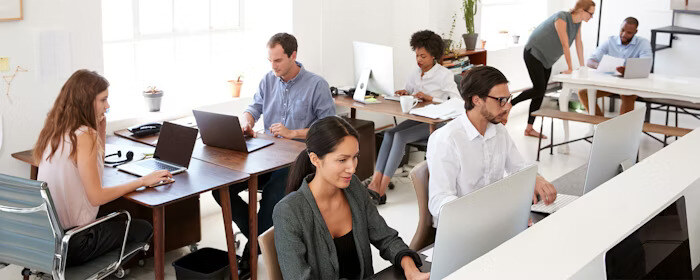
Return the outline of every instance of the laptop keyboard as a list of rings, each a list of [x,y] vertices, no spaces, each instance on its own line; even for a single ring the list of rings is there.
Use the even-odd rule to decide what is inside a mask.
[[[176,167],[172,165],[166,164],[156,160],[146,160],[144,161],[139,161],[137,164],[142,167],[148,168],[155,171],[156,170],[168,170],[169,172],[173,172],[181,168],[177,167]]]
[[[557,194],[557,197],[553,203],[549,205],[545,205],[543,200],[538,201],[538,203],[531,206],[531,211],[535,212],[546,213],[550,214],[562,208],[573,201],[580,197],[576,196],[563,194]]]

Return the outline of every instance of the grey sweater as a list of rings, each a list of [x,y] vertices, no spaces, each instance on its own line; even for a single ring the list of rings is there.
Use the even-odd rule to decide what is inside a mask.
[[[273,220],[275,231],[275,244],[279,263],[284,279],[339,279],[339,266],[336,249],[333,240],[307,183],[313,175],[309,175],[303,182],[299,190],[291,193],[284,198],[274,207]],[[407,246],[399,236],[397,231],[388,226],[368,197],[366,189],[354,175],[349,187],[343,190],[351,209],[352,217],[352,229],[363,279],[373,275],[372,258],[370,243],[378,249],[382,258],[391,261],[396,267],[400,267],[400,260],[405,255],[411,256],[418,266],[422,265],[419,256]]]

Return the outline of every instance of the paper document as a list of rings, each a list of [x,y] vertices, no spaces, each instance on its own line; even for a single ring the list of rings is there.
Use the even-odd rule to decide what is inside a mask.
[[[599,63],[597,70],[597,72],[608,73],[612,73],[613,75],[616,71],[616,67],[623,66],[625,62],[625,59],[621,58],[613,57],[605,54]]]
[[[433,249],[435,248],[434,247],[427,249],[420,253],[426,256],[426,261],[432,263]]]
[[[454,98],[439,104],[431,104],[421,108],[412,109],[409,114],[412,114],[429,118],[438,119],[451,119],[456,117],[465,112],[464,101],[460,99]]]

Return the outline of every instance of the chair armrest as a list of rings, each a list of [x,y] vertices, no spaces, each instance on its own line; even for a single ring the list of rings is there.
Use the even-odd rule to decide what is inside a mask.
[[[85,225],[73,228],[69,230],[63,235],[62,242],[60,248],[60,252],[56,256],[60,258],[61,263],[59,269],[59,275],[63,276],[65,272],[66,267],[67,255],[68,247],[70,239],[76,234],[83,231],[91,228],[97,225],[115,218],[121,215],[126,215],[127,218],[126,223],[125,231],[120,253],[119,260],[115,266],[114,265],[115,269],[121,265],[121,261],[123,257],[131,219],[130,213],[126,211],[122,210],[122,211],[113,212]]]

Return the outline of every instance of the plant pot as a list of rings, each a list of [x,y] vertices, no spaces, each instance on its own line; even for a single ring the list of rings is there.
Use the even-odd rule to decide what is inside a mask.
[[[463,39],[465,43],[465,48],[468,50],[475,50],[476,46],[477,39],[478,37],[478,33],[470,33],[468,34],[462,34]]]
[[[448,54],[451,49],[452,41],[451,39],[443,39],[444,45],[444,53]]]
[[[236,98],[239,97],[240,97],[241,88],[243,83],[243,81],[229,80],[228,82],[230,83],[231,87],[232,97]]]
[[[155,112],[160,111],[161,104],[163,93],[162,91],[157,91],[156,93],[144,92],[143,93],[144,99],[147,107],[150,112]]]
[[[519,42],[519,40],[520,36],[518,35],[514,35],[512,36],[513,42],[513,44],[517,45]]]

